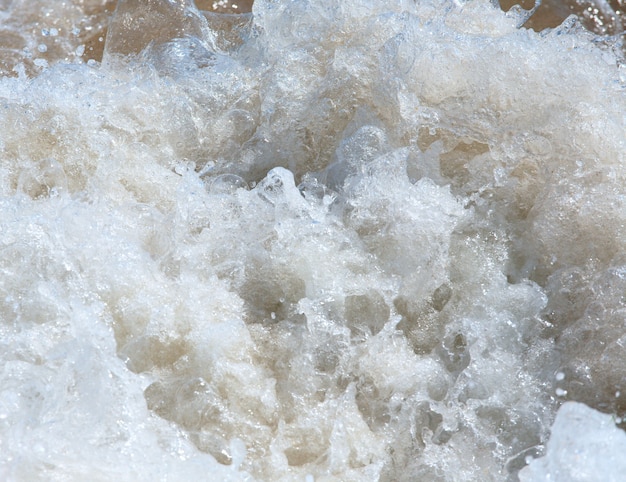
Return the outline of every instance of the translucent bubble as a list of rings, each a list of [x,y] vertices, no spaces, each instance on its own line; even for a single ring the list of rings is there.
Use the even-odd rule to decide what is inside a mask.
[[[232,194],[239,189],[248,189],[248,185],[244,179],[239,176],[232,174],[222,174],[210,180],[208,190],[213,194]]]
[[[326,194],[328,189],[322,184],[315,179],[306,179],[298,185],[298,190],[303,194],[304,198],[311,202],[321,202]]]
[[[255,189],[262,198],[271,204],[275,204],[284,199],[286,194],[291,188],[295,188],[293,174],[285,168],[273,168],[267,175],[258,185]]]

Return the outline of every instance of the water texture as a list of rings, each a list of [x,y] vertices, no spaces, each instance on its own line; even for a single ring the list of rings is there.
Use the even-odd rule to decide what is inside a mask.
[[[254,4],[179,0],[0,1],[0,480],[283,480],[332,481],[617,480],[620,464],[607,462],[626,443],[617,425],[626,409],[626,241],[626,104],[619,4],[595,13],[608,30],[594,29],[581,14],[535,30],[524,8],[503,9],[487,1],[257,0]],[[598,433],[586,442],[591,419]],[[571,6],[546,4],[551,13]],[[578,464],[582,453],[594,464]]]

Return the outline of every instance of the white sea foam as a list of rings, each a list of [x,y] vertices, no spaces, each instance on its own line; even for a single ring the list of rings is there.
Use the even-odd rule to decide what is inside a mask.
[[[520,478],[523,482],[551,480],[556,482],[585,481],[606,481],[617,482],[623,479],[626,467],[623,455],[626,448],[626,434],[615,426],[615,417],[600,413],[582,404],[574,402],[567,402],[562,406],[557,415],[546,451],[546,456],[532,461],[520,474]]]
[[[43,3],[4,2],[9,33],[20,17],[37,24],[28,52],[5,48],[0,95],[0,479],[17,480],[510,480],[533,458],[541,456],[560,402],[573,399],[608,413],[624,411],[624,349],[626,98],[620,52],[570,20],[557,29],[539,33],[519,27],[524,13],[506,13],[484,1],[257,0],[252,12],[236,16],[199,11],[190,1],[123,0],[113,14],[107,2],[55,2],[51,9],[69,16],[44,24]],[[568,417],[561,411],[545,457],[522,473],[536,481],[559,464],[573,463],[561,445],[568,436]],[[600,415],[603,434],[617,430]],[[598,462],[605,455],[592,446],[587,453]],[[87,43],[82,25],[98,36]],[[90,53],[100,41],[103,57]]]

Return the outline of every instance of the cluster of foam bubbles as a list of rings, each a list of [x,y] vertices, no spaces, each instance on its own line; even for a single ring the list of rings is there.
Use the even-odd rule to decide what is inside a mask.
[[[517,9],[506,14],[486,1],[256,0],[251,14],[218,13],[224,2],[202,12],[190,1],[122,0],[107,24],[102,61],[74,62],[75,45],[65,25],[56,32],[67,47],[30,79],[24,66],[0,81],[0,477],[11,480],[200,480],[209,474],[213,480],[512,480],[532,458],[542,455],[559,402],[572,399],[609,413],[626,411],[624,325],[626,313],[625,76],[617,57],[573,21],[541,34],[520,27],[527,15]],[[540,480],[567,462],[545,458],[521,471],[526,480]],[[77,13],[58,22],[89,22],[88,2],[53,2],[53,7]],[[553,445],[567,439],[568,423],[556,421]],[[4,11],[23,12],[26,2],[10,1]],[[604,433],[616,429],[598,414]]]

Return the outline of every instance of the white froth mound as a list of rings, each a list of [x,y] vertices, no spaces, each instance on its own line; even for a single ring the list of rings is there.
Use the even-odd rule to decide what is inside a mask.
[[[534,460],[520,472],[520,481],[527,482],[552,481],[557,482],[591,482],[595,481],[618,482],[623,480],[626,473],[626,433],[615,426],[615,417],[600,413],[582,404],[574,402],[567,402],[559,410],[551,431],[551,435],[547,444],[545,456]]]

